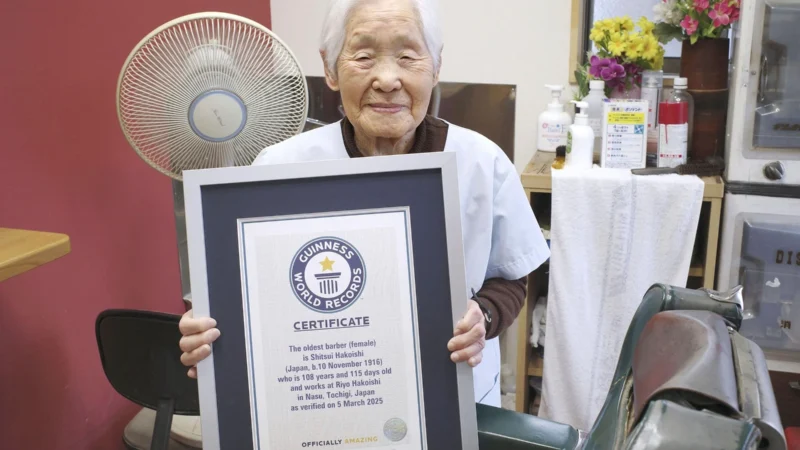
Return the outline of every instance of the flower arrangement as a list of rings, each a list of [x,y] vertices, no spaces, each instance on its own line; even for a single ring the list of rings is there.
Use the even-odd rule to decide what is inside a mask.
[[[682,41],[688,39],[694,45],[699,39],[713,39],[718,38],[738,20],[740,15],[740,0],[661,0],[654,8],[656,22],[655,33],[659,38],[660,42],[667,43],[675,39]]]
[[[588,64],[578,68],[575,74],[579,89],[575,96],[582,98],[588,94],[588,87],[590,79],[600,79],[606,83],[606,94],[610,95],[613,91],[624,92],[635,87],[641,87],[643,70],[659,70],[663,67],[664,57],[664,50],[654,32],[655,24],[643,16],[636,25],[629,16],[596,21],[589,36],[597,49],[597,54],[590,55]]]

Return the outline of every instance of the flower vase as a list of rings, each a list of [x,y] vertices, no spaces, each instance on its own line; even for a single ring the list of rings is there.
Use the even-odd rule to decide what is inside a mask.
[[[625,99],[636,100],[641,99],[641,86],[637,84],[634,84],[630,87],[616,88],[612,89],[608,97],[612,99]]]
[[[694,100],[695,108],[693,132],[690,143],[688,156],[691,161],[705,161],[724,155],[725,138],[727,121],[730,38],[718,38],[716,39],[700,39],[694,44],[687,40],[683,41],[680,75],[688,79],[688,90]]]

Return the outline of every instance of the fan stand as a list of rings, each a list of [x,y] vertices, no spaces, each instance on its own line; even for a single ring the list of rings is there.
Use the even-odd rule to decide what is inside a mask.
[[[166,448],[170,450],[197,450],[202,449],[202,440],[200,432],[200,416],[189,416],[173,415],[171,429],[167,436],[169,437]],[[154,427],[156,420],[157,412],[143,407],[125,427],[123,434],[123,440],[125,447],[129,450],[150,450]]]
[[[192,302],[189,267],[188,244],[185,215],[185,208],[183,186],[182,181],[172,179],[174,209],[174,213],[180,273],[181,289],[181,293],[186,312],[192,308]]]
[[[167,405],[162,409],[160,404],[158,412],[144,407],[128,424],[123,433],[123,441],[128,450],[147,450],[155,447],[157,436],[166,437],[167,442],[158,442],[159,448],[166,448],[172,450],[189,450],[202,449],[202,438],[200,430],[200,416],[172,415],[172,409]],[[183,182],[173,179],[172,183],[174,207],[174,213],[179,261],[182,298],[185,310],[191,309],[191,289],[189,273],[188,244],[186,228]]]
[[[158,411],[146,408],[142,408],[123,430],[123,442],[128,450],[147,450],[151,448],[165,448],[171,450],[191,450],[202,449],[202,437],[200,431],[200,416],[173,415],[171,405],[159,405]],[[174,213],[179,260],[182,297],[185,310],[191,309],[191,290],[189,273],[188,242],[186,228],[183,182],[173,179],[172,183],[174,207]],[[166,442],[155,442],[159,437],[166,438]]]
[[[129,423],[124,430],[123,439],[127,448],[131,450],[148,450],[151,442],[154,437],[154,426],[158,421],[165,422],[169,421],[170,425],[163,425],[170,427],[168,449],[173,450],[191,450],[202,449],[201,416],[171,415],[167,417],[159,411],[159,415],[153,410],[143,408]],[[180,274],[182,300],[186,311],[192,308],[192,300],[189,270],[188,241],[186,228],[184,194],[182,181],[173,179],[172,183],[175,223]],[[307,129],[326,126],[327,123],[311,118],[306,118]]]
[[[307,117],[309,99],[306,81],[296,57],[281,39],[263,25],[241,16],[220,12],[200,12],[179,17],[160,26],[148,34],[134,47],[124,64],[117,83],[117,114],[125,137],[142,159],[159,172],[172,178],[175,226],[179,259],[182,300],[187,311],[192,305],[184,198],[181,174],[184,170],[237,166],[250,163],[263,148],[294,136],[313,126],[326,125]],[[171,415],[165,408],[157,421],[155,411],[143,408],[126,427],[124,437],[127,448],[150,449],[155,424],[167,430],[172,424],[168,449],[201,449],[199,417]]]

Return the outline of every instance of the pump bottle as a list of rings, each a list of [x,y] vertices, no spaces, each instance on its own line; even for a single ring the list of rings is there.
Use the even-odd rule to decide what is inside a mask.
[[[594,151],[594,160],[599,162],[601,153],[602,143],[603,104],[607,97],[605,94],[605,82],[602,80],[590,80],[590,90],[588,95],[584,97],[581,101],[586,102],[589,106],[588,110],[589,124],[592,128],[595,136]]]
[[[594,131],[590,125],[588,111],[590,105],[586,102],[571,101],[576,105],[576,110],[575,123],[569,127],[566,161],[566,168],[571,169],[591,169],[593,162],[593,154],[595,139]]]
[[[546,87],[551,90],[552,99],[547,108],[548,109],[539,115],[537,149],[546,152],[555,152],[558,146],[567,144],[567,135],[568,129],[572,122],[570,115],[565,110],[564,106],[560,101],[563,86],[557,85],[547,85]]]

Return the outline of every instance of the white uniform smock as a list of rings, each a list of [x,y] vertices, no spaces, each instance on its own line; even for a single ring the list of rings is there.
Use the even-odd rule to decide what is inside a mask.
[[[463,242],[466,270],[467,291],[464,298],[465,303],[471,296],[471,290],[478,292],[488,278],[499,278],[517,280],[529,274],[549,258],[550,253],[513,164],[498,146],[480,134],[448,123],[444,152],[456,152]],[[263,150],[252,164],[275,164],[350,158],[344,144],[341,123],[337,122],[296,136]],[[500,352],[498,338],[487,341],[482,362],[473,370],[475,399],[480,403],[500,407]]]

